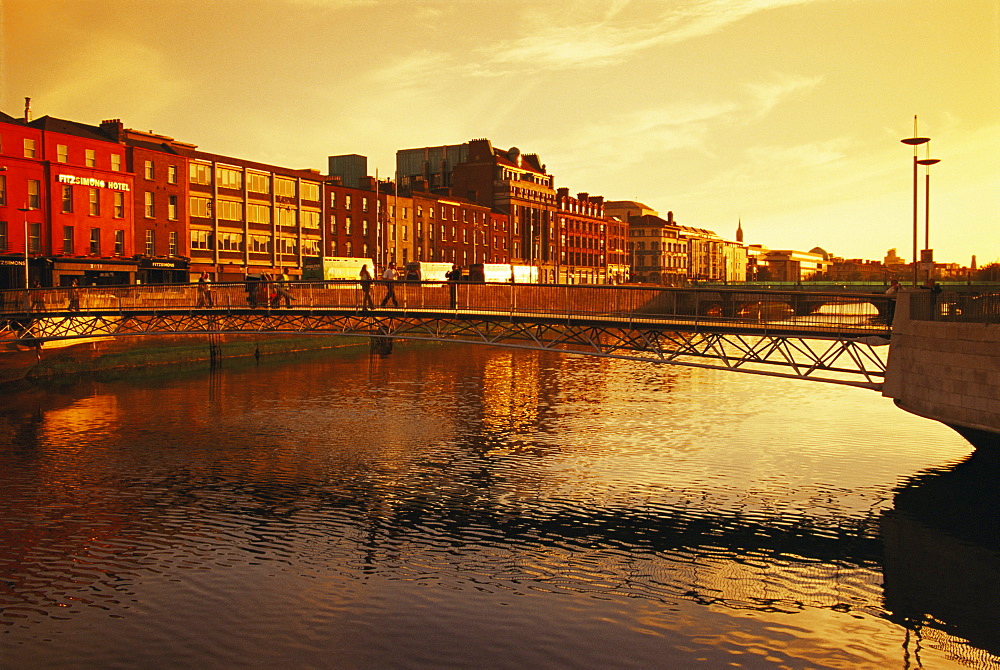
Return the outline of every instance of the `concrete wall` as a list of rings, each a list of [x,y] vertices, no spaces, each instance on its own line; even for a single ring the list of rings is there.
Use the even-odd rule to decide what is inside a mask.
[[[953,427],[976,444],[1000,444],[1000,324],[967,323],[910,320],[910,293],[900,293],[894,320],[887,371],[882,395],[895,399],[897,406],[918,415],[943,422]]]

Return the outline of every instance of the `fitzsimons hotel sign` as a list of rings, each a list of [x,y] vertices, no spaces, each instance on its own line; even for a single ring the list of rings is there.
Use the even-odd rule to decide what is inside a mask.
[[[107,181],[97,178],[87,177],[81,177],[73,175],[63,174],[58,174],[58,182],[61,183],[111,189],[123,191],[130,191],[130,186],[127,182]]]

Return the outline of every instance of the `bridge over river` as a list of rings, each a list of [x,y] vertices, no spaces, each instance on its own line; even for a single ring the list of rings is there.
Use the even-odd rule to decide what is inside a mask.
[[[375,349],[388,353],[394,340],[419,339],[562,351],[588,355],[639,360],[849,385],[881,391],[905,409],[949,424],[977,444],[996,443],[1000,430],[1000,291],[945,292],[907,291],[893,299],[880,292],[773,290],[739,287],[675,288],[623,286],[392,282],[394,301],[387,294],[390,284],[374,281],[368,289],[374,304],[366,308],[364,284],[357,281],[213,284],[209,292],[193,284],[11,290],[3,293],[2,317],[8,344],[33,347],[40,356],[49,342],[133,336],[318,333],[371,338]]]

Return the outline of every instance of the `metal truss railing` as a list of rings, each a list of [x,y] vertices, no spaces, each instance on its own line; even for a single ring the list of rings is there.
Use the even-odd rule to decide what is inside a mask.
[[[378,338],[464,342],[496,346],[555,351],[801,379],[879,389],[884,377],[887,339],[879,335],[840,337],[821,332],[804,335],[798,327],[782,333],[735,327],[732,323],[699,321],[696,325],[683,321],[654,323],[649,318],[616,324],[604,317],[520,313],[508,315],[461,312],[404,314],[394,309],[384,314],[351,310],[211,310],[165,310],[38,314],[18,325],[21,341],[44,341],[86,338],[176,334],[319,333]]]

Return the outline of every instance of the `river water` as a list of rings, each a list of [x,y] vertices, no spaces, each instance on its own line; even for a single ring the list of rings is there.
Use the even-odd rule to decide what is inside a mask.
[[[539,352],[427,343],[400,346],[386,359],[343,350],[289,361],[225,361],[224,369],[38,386],[4,394],[0,421],[0,667],[7,668],[879,668],[1000,668],[1000,557],[996,476],[1000,469],[946,427],[902,412],[875,392],[813,382]]]

